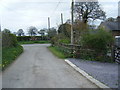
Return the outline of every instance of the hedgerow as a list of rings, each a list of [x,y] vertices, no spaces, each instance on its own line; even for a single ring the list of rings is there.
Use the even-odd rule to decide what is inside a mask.
[[[2,33],[2,61],[0,63],[0,69],[4,70],[7,66],[11,64],[23,51],[23,47],[18,44],[16,36],[12,34],[8,33]]]

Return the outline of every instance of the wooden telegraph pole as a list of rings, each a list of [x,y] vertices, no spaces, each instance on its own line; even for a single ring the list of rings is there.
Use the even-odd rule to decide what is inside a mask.
[[[63,14],[61,12],[61,19],[62,31],[64,29],[63,22]]]
[[[63,26],[63,14],[61,12],[61,23]]]
[[[50,32],[50,18],[48,16],[48,29]]]
[[[72,0],[71,13],[71,44],[73,45],[74,44],[74,40],[73,31],[73,18],[74,20],[73,16],[73,12],[74,4],[74,0]]]

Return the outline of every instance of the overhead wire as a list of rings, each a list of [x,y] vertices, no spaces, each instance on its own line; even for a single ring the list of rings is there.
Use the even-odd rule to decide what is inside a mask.
[[[60,2],[52,2],[48,4],[54,3],[58,3],[57,4],[55,8],[51,14],[50,13],[50,17],[53,17],[54,13],[56,12],[58,8],[61,3],[62,2],[63,3],[61,0],[58,1]],[[1,6],[4,8],[8,9],[8,10],[17,14],[22,14],[20,15],[28,16],[24,14],[16,11],[16,10],[10,8],[2,4]],[[38,17],[41,18],[47,18],[49,16],[45,16],[43,17]],[[43,4],[43,3],[47,3],[45,2],[39,2]]]
[[[56,14],[55,13],[58,9],[61,3],[67,3],[65,2],[61,2],[64,0],[59,0],[59,2],[52,2],[48,4],[55,3],[57,3],[56,7],[54,8],[52,14],[51,12],[50,17],[52,17]],[[3,3],[2,6],[2,7],[9,10],[10,11],[20,15],[27,16],[29,15],[26,15],[23,13],[17,11],[8,7],[9,6],[5,6]],[[48,18],[48,16],[43,16],[41,17],[37,17],[40,18]],[[39,2],[43,4],[45,3],[41,2]],[[32,17],[34,16],[30,16],[28,17]]]
[[[61,3],[61,0],[59,0],[59,1],[55,8],[50,16],[51,18],[53,15],[56,11]]]

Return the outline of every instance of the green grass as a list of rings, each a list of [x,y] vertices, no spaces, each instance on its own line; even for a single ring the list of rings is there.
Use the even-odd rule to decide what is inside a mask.
[[[64,59],[68,57],[64,54],[64,53],[57,49],[57,47],[53,47],[51,46],[47,48],[53,53],[53,54],[59,58]]]
[[[0,70],[1,72],[2,60],[2,46],[0,44]]]
[[[49,41],[20,41],[17,43],[22,44],[47,44],[51,42]]]
[[[3,48],[2,51],[2,65],[0,62],[0,66],[2,69],[3,70],[15,60],[23,51],[23,47],[19,45],[15,47]]]

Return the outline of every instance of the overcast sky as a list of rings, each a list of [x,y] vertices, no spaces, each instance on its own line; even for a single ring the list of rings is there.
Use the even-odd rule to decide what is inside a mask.
[[[49,17],[50,17],[51,25],[51,27],[56,27],[61,23],[60,18],[60,14],[63,13],[64,22],[68,19],[70,19],[70,12],[71,4],[71,0],[0,0],[0,16],[2,31],[5,28],[7,28],[11,30],[13,32],[17,32],[21,27],[26,33],[28,28],[28,27],[33,26],[37,27],[37,29],[48,28],[47,22],[48,18]],[[120,0],[99,0],[99,1],[101,5],[103,10],[106,12],[108,18],[109,17],[117,17],[118,15],[118,1]],[[100,24],[97,22],[95,22],[95,24]]]

